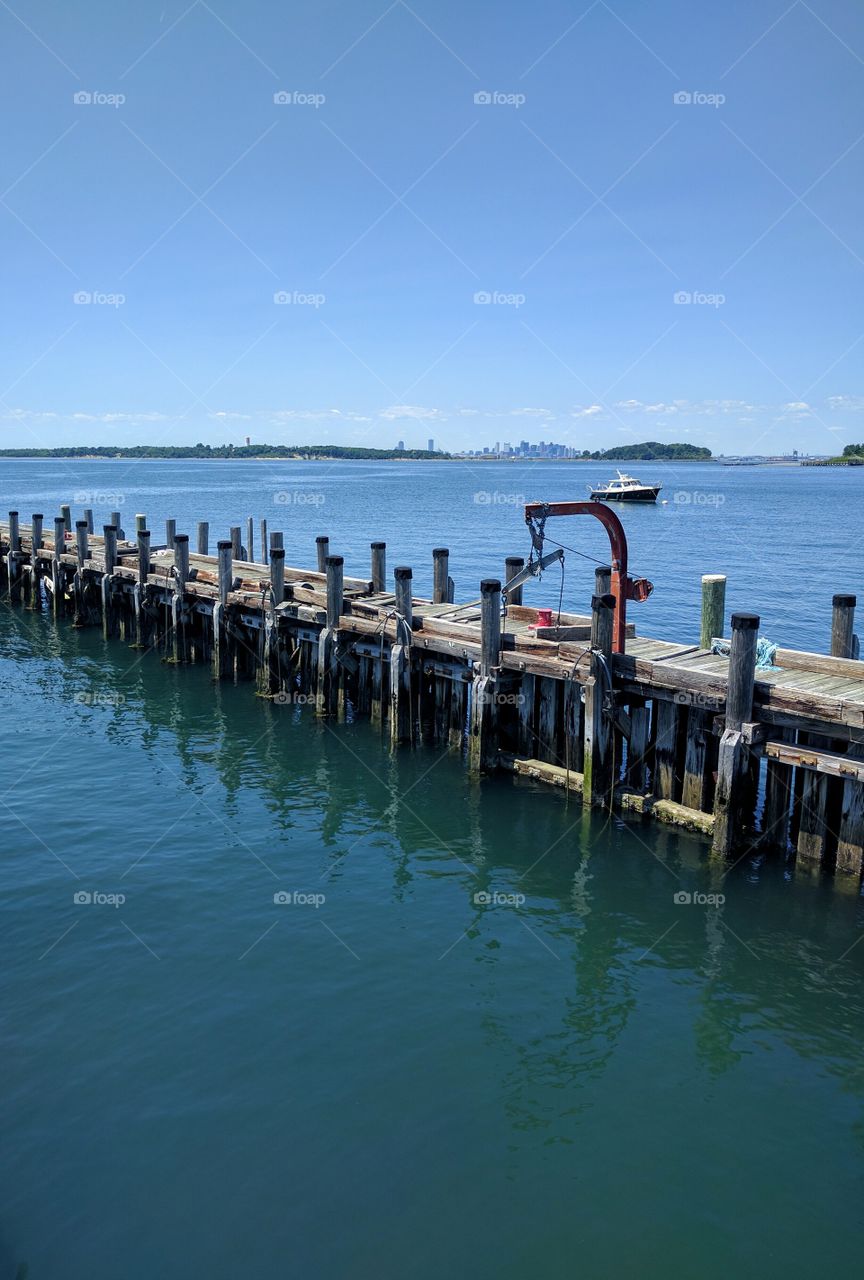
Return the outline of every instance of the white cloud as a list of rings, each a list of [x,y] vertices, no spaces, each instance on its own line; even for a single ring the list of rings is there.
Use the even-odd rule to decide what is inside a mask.
[[[571,412],[571,416],[578,419],[583,419],[593,417],[603,413],[603,407],[597,404],[593,404],[586,407],[578,406]]]
[[[837,395],[828,397],[827,396],[826,403],[832,410],[847,410],[857,412],[864,410],[864,396],[848,395]]]
[[[407,418],[417,420],[441,420],[447,416],[439,409],[410,405],[393,405],[380,411],[379,416],[386,420],[394,420],[402,418]]]
[[[553,417],[552,411],[546,408],[528,407],[521,407],[509,411],[509,416],[540,418],[549,418]]]

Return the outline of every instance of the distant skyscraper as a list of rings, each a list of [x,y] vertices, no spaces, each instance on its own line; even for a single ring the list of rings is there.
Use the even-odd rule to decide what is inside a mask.
[[[251,437],[247,436],[245,438],[245,443],[247,446],[251,445]]]
[[[404,440],[399,440],[396,447],[398,451],[405,451],[405,444]]]
[[[427,444],[427,449],[430,453],[435,451],[434,439],[429,437]]]

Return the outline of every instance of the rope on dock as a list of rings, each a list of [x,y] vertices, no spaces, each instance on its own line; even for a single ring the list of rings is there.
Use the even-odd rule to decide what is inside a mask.
[[[778,645],[765,637],[761,636],[757,640],[756,655],[756,670],[775,671],[782,669],[774,665]],[[711,652],[719,656],[729,657],[731,653],[731,643],[724,639],[714,638],[711,645]]]

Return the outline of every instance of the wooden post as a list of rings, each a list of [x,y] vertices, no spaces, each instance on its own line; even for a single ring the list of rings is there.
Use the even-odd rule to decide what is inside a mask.
[[[21,597],[21,560],[20,549],[21,545],[20,536],[19,516],[17,511],[9,511],[9,550],[7,560],[9,592],[10,600],[16,603],[20,603]]]
[[[405,566],[397,566],[394,571],[395,597],[395,610],[406,622],[410,629],[413,625],[412,584],[412,568]]]
[[[735,846],[738,837],[749,768],[749,751],[742,737],[742,726],[752,715],[756,652],[760,619],[758,615],[738,613],[731,617],[731,649],[728,668],[725,728],[720,744],[714,808],[715,824],[712,852],[727,858]]]
[[[498,667],[500,659],[501,635],[501,582],[495,579],[485,579],[480,583],[481,601],[481,675],[488,676]]]
[[[440,547],[433,549],[433,587],[432,602],[436,604],[447,603],[448,597],[449,555],[449,549]]]
[[[135,521],[136,535],[141,532],[147,530],[147,519],[146,514],[138,513],[135,517]]]
[[[336,714],[339,706],[340,671],[337,656],[338,625],[343,602],[344,560],[342,556],[328,556],[325,561],[326,583],[326,626],[319,637],[316,706],[317,714],[330,717]]]
[[[631,702],[630,711],[631,730],[627,751],[627,784],[629,788],[641,793],[645,790],[646,769],[649,735],[649,711],[643,701],[636,705]]]
[[[260,521],[259,534],[260,532],[261,563],[266,565],[268,562],[268,524],[266,519],[262,518]]]
[[[72,528],[71,506],[67,504],[62,504],[60,508],[60,513],[63,519],[66,532],[71,534]]]
[[[103,636],[108,639],[118,635],[118,621],[112,595],[113,581],[112,576],[116,568],[117,558],[117,528],[111,524],[103,526],[104,573],[100,582],[102,611]]]
[[[611,660],[615,599],[610,593],[592,596],[590,675],[585,685],[584,753],[583,774],[583,804],[592,807],[610,808],[614,784],[614,748],[613,715],[614,697],[611,675]],[[599,568],[595,573],[595,581],[605,581]]]
[[[226,611],[233,578],[233,565],[234,533],[239,538],[239,528],[232,529],[232,540],[220,540],[217,544],[219,590],[219,600],[213,607],[213,667],[214,675],[217,679],[232,678],[234,673],[234,659],[227,627]]]
[[[89,557],[89,549],[88,528],[86,520],[81,520],[76,522],[76,549],[79,573],[82,570],[85,562]]]
[[[133,588],[133,601],[135,640],[134,644],[135,648],[145,648],[149,646],[153,628],[151,619],[147,611],[148,599],[148,587],[147,580],[150,570],[150,530],[138,527],[136,518],[137,566],[138,579]]]
[[[834,594],[832,602],[831,657],[854,658],[854,617],[857,600],[856,595],[842,594]]]
[[[230,541],[232,560],[242,560],[241,530],[240,526],[234,526],[230,528]],[[217,543],[217,555],[218,549],[222,547],[222,542]]]
[[[61,558],[65,551],[65,544],[66,524],[64,515],[54,518],[54,553],[52,565],[52,604],[54,616],[59,616],[65,611],[65,573]]]
[[[277,606],[284,601],[284,585],[285,553],[284,548],[273,547],[270,551],[270,578],[274,599]]]
[[[504,585],[524,569],[525,565],[524,557],[518,556],[508,556],[505,560],[505,570]],[[521,585],[512,590],[507,597],[507,604],[515,606],[521,606],[523,601],[523,589]]]
[[[766,767],[765,797],[762,818],[762,841],[768,846],[785,852],[788,844],[788,828],[791,806],[793,771],[792,767],[772,759],[767,759]],[[780,728],[776,730],[776,737],[783,742],[791,742],[794,736],[792,731]]]
[[[271,531],[269,537],[269,542],[271,553],[275,549],[284,549],[284,534],[280,531]]]
[[[171,630],[173,645],[173,658],[175,662],[185,662],[188,658],[188,647],[186,641],[186,626],[184,608],[185,585],[189,576],[189,536],[185,534],[175,534],[174,551],[175,584],[171,599]]]
[[[165,523],[166,527],[166,547],[173,552],[175,543],[176,533],[176,519],[168,518]]]
[[[498,732],[497,703],[498,689],[497,670],[500,659],[501,629],[501,582],[496,579],[485,579],[480,584],[481,606],[481,654],[479,672],[472,681],[468,754],[470,771],[475,774],[494,771],[497,767],[498,745]]]
[[[609,594],[611,591],[611,566],[607,565],[602,565],[595,568],[595,595],[602,596]]]
[[[205,521],[199,521],[197,525],[197,554],[202,555],[209,555],[209,522]]]
[[[836,859],[836,872],[845,875],[853,875],[860,878],[864,864],[864,783],[846,780],[843,787]],[[858,760],[864,757],[864,744],[850,744],[848,755]]]
[[[725,600],[727,579],[725,575],[712,574],[702,576],[702,597],[700,643],[701,649],[710,650],[713,638],[723,637],[725,624]]]
[[[373,592],[380,593],[385,592],[386,574],[386,543],[382,541],[371,542],[371,575]]]
[[[328,556],[325,567],[327,576],[326,591],[327,628],[337,629],[343,606],[344,558],[340,556]]]
[[[31,609],[37,610],[41,608],[41,567],[38,552],[43,546],[43,516],[40,512],[31,516],[31,558],[28,597],[28,604]]]
[[[87,521],[88,533],[92,535],[94,532],[93,510],[89,508],[85,508],[83,512],[83,518]]]
[[[317,563],[317,571],[320,573],[326,573],[326,563],[329,552],[329,537],[325,535],[320,535],[316,537]]]
[[[247,523],[246,556],[249,562],[254,562],[254,521],[252,517],[247,517]]]
[[[176,576],[180,583],[185,585],[189,577],[189,536],[185,534],[176,534],[174,548],[175,554],[175,566]]]
[[[122,538],[126,537],[122,528],[121,517],[119,510],[110,513],[109,519],[108,523],[115,527],[118,533],[118,538]]]

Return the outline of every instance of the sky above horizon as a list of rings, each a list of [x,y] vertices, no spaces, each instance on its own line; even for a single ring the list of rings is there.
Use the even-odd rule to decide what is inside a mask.
[[[0,350],[0,440],[8,446],[211,442],[330,443],[458,449],[548,440],[592,450],[640,440],[689,441],[722,453],[832,453],[864,437],[863,186],[864,10],[850,0],[611,3],[361,0],[352,3],[201,0],[135,4],[0,1],[7,137],[1,160],[4,296]]]

